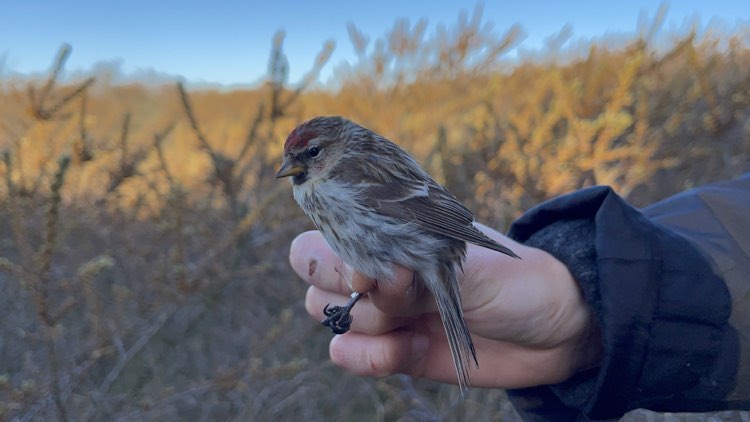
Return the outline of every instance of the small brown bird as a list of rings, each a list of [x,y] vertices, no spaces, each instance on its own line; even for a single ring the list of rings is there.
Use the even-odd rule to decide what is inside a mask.
[[[475,349],[463,315],[457,272],[461,270],[468,242],[518,258],[514,252],[486,236],[473,225],[474,217],[452,194],[434,180],[412,157],[393,142],[347,119],[336,117],[318,117],[301,124],[290,133],[284,145],[284,162],[275,177],[291,177],[294,199],[315,224],[335,252],[354,269],[382,284],[394,279],[394,266],[399,265],[413,270],[417,281],[423,283],[434,296],[446,333],[462,392],[469,383],[468,367],[472,360],[478,366]],[[323,323],[331,326],[335,333],[345,333],[351,320],[348,312],[361,295],[355,293],[345,307],[324,310],[328,318]]]

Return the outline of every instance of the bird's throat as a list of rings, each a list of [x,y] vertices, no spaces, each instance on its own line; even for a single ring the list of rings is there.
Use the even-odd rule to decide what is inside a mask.
[[[304,172],[297,174],[292,177],[292,181],[294,185],[301,185],[307,181],[307,173],[305,170]]]

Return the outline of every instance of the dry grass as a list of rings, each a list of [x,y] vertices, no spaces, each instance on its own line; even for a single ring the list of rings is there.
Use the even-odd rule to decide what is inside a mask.
[[[356,27],[349,28],[360,62],[339,72],[339,90],[318,92],[309,88],[333,50],[325,45],[314,68],[299,86],[287,86],[282,33],[273,38],[269,81],[255,91],[189,91],[182,87],[110,86],[90,78],[62,87],[58,80],[71,48],[63,46],[46,81],[0,84],[0,290],[0,418],[26,420],[302,419],[500,419],[514,415],[501,391],[474,390],[462,401],[456,388],[395,376],[380,381],[345,375],[327,361],[328,333],[307,317],[303,307],[304,287],[290,271],[286,256],[291,238],[310,225],[290,198],[288,185],[272,179],[285,134],[302,119],[321,114],[342,114],[380,132],[405,146],[484,220],[502,229],[525,209],[551,196],[592,184],[609,184],[640,206],[698,184],[734,176],[750,169],[750,48],[742,36],[684,36],[659,55],[645,37],[616,50],[592,44],[586,57],[566,63],[525,63],[503,71],[499,59],[519,38],[515,28],[500,36],[487,30],[477,14],[425,40],[425,23],[397,23],[389,35],[370,44]]]

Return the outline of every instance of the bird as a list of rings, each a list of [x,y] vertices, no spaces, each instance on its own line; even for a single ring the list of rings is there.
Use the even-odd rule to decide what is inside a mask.
[[[474,215],[443,186],[434,180],[414,158],[394,142],[342,116],[319,116],[302,123],[290,132],[284,144],[282,164],[275,178],[290,177],[294,199],[314,224],[334,251],[355,270],[382,284],[394,279],[396,265],[413,270],[415,281],[423,284],[433,296],[446,334],[461,393],[470,385],[469,365],[479,365],[471,335],[463,316],[458,274],[462,269],[468,242],[493,250],[513,258],[520,258],[512,250],[491,239],[474,226]],[[327,318],[322,322],[338,334],[347,332],[352,319],[349,312],[363,294],[355,293],[345,306],[323,309]]]

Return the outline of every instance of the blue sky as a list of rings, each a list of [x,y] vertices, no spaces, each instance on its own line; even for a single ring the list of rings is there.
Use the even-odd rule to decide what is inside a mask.
[[[11,0],[0,5],[0,74],[44,72],[62,43],[70,43],[74,49],[66,68],[72,71],[89,71],[96,62],[117,62],[125,74],[153,71],[183,77],[189,81],[225,84],[247,84],[256,82],[266,73],[271,36],[279,29],[286,30],[285,51],[290,61],[290,80],[297,81],[310,66],[324,42],[329,39],[336,41],[336,50],[323,75],[324,82],[336,65],[353,59],[354,54],[346,32],[346,24],[351,21],[372,38],[382,35],[398,18],[408,18],[412,23],[421,18],[428,18],[430,32],[439,24],[455,23],[460,10],[473,11],[476,1],[432,1],[384,0],[368,2],[312,0],[302,1],[155,1],[133,0],[118,2],[91,1]],[[574,40],[635,32],[641,12],[652,18],[661,3],[654,1],[637,0],[621,1],[579,1],[500,0],[484,2],[484,20],[492,23],[500,34],[518,22],[527,33],[522,48],[535,50],[567,23],[572,26]],[[705,25],[730,29],[739,22],[750,23],[750,0],[675,0],[670,3],[664,31],[683,29],[697,18]]]

